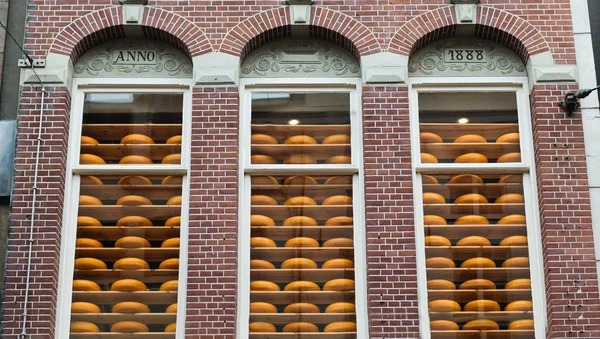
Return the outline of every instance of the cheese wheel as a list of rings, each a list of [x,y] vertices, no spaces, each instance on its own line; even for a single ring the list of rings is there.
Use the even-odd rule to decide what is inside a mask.
[[[291,258],[282,262],[280,269],[315,269],[318,267],[315,261],[312,260],[307,258]]]
[[[445,219],[443,217],[435,215],[425,215],[424,218],[424,225],[447,225],[447,223]]]
[[[500,178],[498,182],[501,183],[522,183],[522,176],[520,175],[507,175],[501,178]]]
[[[251,137],[251,144],[278,144],[278,143],[277,139],[269,135],[265,134],[252,134]]]
[[[284,203],[284,205],[309,205],[313,206],[317,204],[315,200],[309,197],[305,196],[297,196],[287,199]]]
[[[460,267],[463,268],[495,268],[496,266],[495,262],[488,258],[480,257],[476,257],[464,261],[461,265]]]
[[[508,153],[501,156],[497,159],[497,163],[519,162],[521,161],[521,156],[520,152],[511,152],[513,153]]]
[[[276,284],[272,282],[263,280],[257,280],[250,283],[251,292],[252,291],[280,291],[280,287]]]
[[[477,290],[492,289],[497,289],[496,285],[493,281],[486,279],[472,279],[462,283],[459,287],[459,289],[473,289]]]
[[[161,245],[161,248],[179,248],[180,246],[180,238],[178,237],[174,237],[176,238],[172,238],[164,240]]]
[[[431,236],[426,236],[425,239],[425,245],[428,246],[451,246],[451,244],[450,240],[442,236],[433,235]]]
[[[347,321],[340,321],[338,322],[333,322],[325,326],[324,331],[325,332],[356,332],[357,327],[355,322]]]
[[[329,178],[325,181],[324,185],[348,185],[352,184],[352,176],[334,176]]]
[[[293,154],[284,158],[283,163],[286,164],[316,164],[317,160],[312,156],[307,154]]]
[[[534,329],[534,321],[531,319],[521,319],[519,320],[515,320],[509,323],[508,328],[508,330],[523,330]]]
[[[499,246],[527,246],[528,243],[527,236],[517,235],[515,236],[511,236],[507,237],[500,241]]]
[[[119,164],[153,164],[153,161],[147,157],[138,155],[129,155],[124,157],[120,160]]]
[[[487,156],[486,158],[483,154],[477,153],[467,153],[457,157],[454,162],[455,163],[487,163],[488,161]]]
[[[128,248],[147,248],[151,247],[151,245],[147,239],[135,236],[127,236],[119,239],[115,242],[115,247]]]
[[[316,240],[312,238],[306,237],[297,237],[287,240],[284,246],[287,247],[294,247],[292,248],[301,247],[319,247],[319,242]]]
[[[420,153],[420,159],[421,163],[438,163],[438,159],[434,156],[432,154],[426,153]]]
[[[147,289],[146,285],[142,282],[138,280],[132,279],[122,279],[114,282],[111,286],[111,291],[131,292],[138,291],[146,291]]]
[[[502,267],[529,267],[529,258],[527,257],[514,257],[509,259],[508,259],[502,263]]]
[[[424,192],[423,195],[423,204],[444,204],[446,201],[444,197],[441,194],[429,192]]]
[[[353,240],[349,238],[333,238],[324,242],[322,246],[325,247],[353,247]]]
[[[132,270],[149,269],[149,264],[145,261],[142,259],[130,257],[126,257],[128,258],[123,258],[116,261],[113,265],[113,269]]]
[[[284,291],[320,291],[320,287],[315,283],[310,281],[295,281],[288,284],[284,287]]]
[[[283,226],[317,226],[317,221],[314,219],[310,217],[304,216],[295,216],[293,217],[288,218],[283,222]]]
[[[277,179],[271,176],[252,176],[251,179],[251,184],[254,185],[278,185],[278,183]]]
[[[453,177],[449,180],[450,185],[451,184],[482,184],[483,182],[482,178],[476,175],[470,174],[461,174]]]
[[[263,195],[252,195],[251,198],[251,205],[278,205],[277,201],[273,198],[269,196]]]
[[[122,197],[117,200],[116,205],[134,206],[147,205],[152,205],[152,201],[142,196],[136,195],[128,195]]]
[[[165,221],[165,226],[171,227],[174,226],[180,226],[181,224],[181,217],[179,216],[175,216],[170,218]]]
[[[163,260],[159,266],[159,269],[178,269],[179,267],[179,258],[171,258]]]
[[[498,224],[518,224],[523,225],[521,224],[526,224],[526,219],[524,215],[516,214],[511,214],[513,215],[508,215],[501,218],[497,223]]]
[[[175,293],[178,289],[178,280],[171,280],[163,283],[160,287],[160,291],[175,291]]]
[[[426,267],[429,268],[455,268],[456,266],[453,260],[450,259],[445,257],[431,257],[426,259]]]
[[[521,312],[526,311],[533,311],[533,306],[532,301],[526,300],[517,300],[519,301],[514,301],[505,306],[504,311],[517,311]]]
[[[419,136],[420,136],[420,143],[441,143],[443,142],[442,138],[438,135],[434,133],[428,132],[421,132]]]
[[[250,313],[276,313],[278,312],[277,307],[272,304],[264,302],[254,302],[250,303]]]
[[[501,310],[500,306],[497,301],[492,300],[488,300],[482,299],[480,300],[476,300],[469,302],[463,307],[463,311],[468,312],[484,312],[499,311]]]
[[[322,144],[350,144],[351,142],[351,138],[349,135],[341,134],[334,134],[323,139]]]
[[[170,305],[166,308],[165,313],[177,313],[177,303],[174,303]]]
[[[523,278],[519,279],[515,279],[510,281],[505,285],[504,289],[531,289],[531,280],[526,278]]]
[[[251,226],[275,226],[275,224],[274,220],[267,216],[262,215],[258,215],[254,214],[256,215],[251,215]]]
[[[475,134],[468,134],[466,135],[460,136],[454,140],[454,143],[487,143],[487,140],[483,137],[479,135]]]
[[[460,312],[461,308],[459,304],[453,300],[439,299],[440,300],[435,300],[431,301],[428,303],[429,311],[432,312]]]
[[[259,247],[277,247],[276,243],[271,239],[270,238],[262,237],[251,237],[251,246],[252,248]]]
[[[351,156],[339,155],[338,156],[334,156],[329,158],[326,160],[326,164],[351,164]]]
[[[348,259],[338,258],[336,259],[331,259],[322,264],[322,268],[325,269],[340,269],[353,268],[354,266],[352,261]]]
[[[284,326],[282,330],[282,332],[319,332],[319,330],[317,326],[311,323],[305,322],[293,322],[295,323],[290,323]]]
[[[176,135],[167,139],[165,143],[168,144],[181,144],[182,142],[182,136],[180,135]]]
[[[275,266],[271,263],[265,260],[255,259],[254,259],[250,261],[250,268],[253,269],[275,269]]]
[[[76,248],[103,248],[103,247],[102,243],[95,239],[87,238],[77,238],[76,241]]]
[[[161,162],[163,164],[181,164],[181,154],[171,154],[164,157]]]
[[[524,197],[522,194],[514,193],[510,193],[502,195],[495,200],[495,203],[524,203]]]
[[[102,201],[99,199],[95,197],[87,195],[80,195],[79,200],[79,205],[103,205]]]
[[[452,282],[447,280],[441,279],[433,279],[427,281],[427,289],[430,290],[454,290],[456,289],[456,285]]]
[[[297,136],[292,136],[285,139],[284,144],[317,144],[317,141],[313,138],[309,136],[305,135],[295,135]]]
[[[323,290],[326,291],[353,291],[355,288],[355,284],[354,280],[344,278],[340,278],[338,279],[333,279],[327,282],[323,285]]]
[[[477,330],[481,331],[492,330],[499,330],[499,326],[495,321],[484,319],[478,319],[470,321],[463,325],[462,330]]]
[[[152,222],[148,219],[144,217],[140,216],[127,216],[122,218],[117,221],[116,226],[137,226],[146,227],[153,226]]]
[[[421,176],[422,180],[422,184],[437,184],[439,183],[437,179],[433,176],[429,175],[423,175]]]
[[[352,203],[352,197],[344,195],[335,195],[327,198],[322,201],[322,205],[326,206],[329,205],[351,205]]]
[[[251,158],[251,164],[277,164],[277,160],[270,156],[266,155],[252,155]]]
[[[70,332],[73,333],[95,333],[100,332],[100,330],[98,326],[93,323],[89,322],[79,321],[75,321],[70,323]]]
[[[71,313],[75,314],[86,313],[101,313],[101,309],[95,304],[87,302],[73,302],[71,308]]]
[[[520,141],[520,137],[519,133],[508,133],[501,136],[496,139],[496,143],[519,143]]]
[[[301,302],[297,303],[294,303],[289,305],[285,307],[283,313],[320,313],[320,311],[319,307],[311,303],[308,303]]]
[[[184,179],[180,176],[168,176],[164,178],[161,183],[163,185],[181,185],[183,180]]]
[[[79,258],[75,259],[75,269],[86,270],[103,269],[107,269],[107,265],[102,261],[98,259],[94,258],[84,257],[83,258]]]
[[[284,182],[284,185],[300,185],[304,186],[309,185],[318,185],[317,181],[313,178],[309,176],[292,176],[287,178],[286,178]]]
[[[111,326],[111,332],[129,333],[144,332],[149,332],[149,328],[146,325],[136,321],[119,321]]]
[[[148,178],[141,176],[124,176],[118,181],[118,185],[151,185],[152,183]]]
[[[253,322],[249,324],[249,331],[250,333],[259,332],[265,332],[272,333],[277,332],[277,330],[275,326],[269,323],[265,322]]]
[[[486,238],[481,236],[467,236],[457,241],[456,246],[491,246],[491,242]]]
[[[165,327],[164,332],[169,333],[175,333],[176,331],[176,323],[170,323]]]
[[[336,216],[338,217],[333,217],[327,220],[324,225],[327,226],[352,226],[353,224],[353,218],[348,216]]]
[[[176,196],[174,196],[169,199],[166,204],[166,205],[170,206],[175,205],[175,206],[182,205],[182,196],[180,195]]]
[[[473,193],[468,193],[470,194],[466,194],[462,195],[455,199],[455,203],[466,204],[483,204],[488,203],[488,199],[482,195],[481,194]]]
[[[73,282],[72,287],[73,291],[90,291],[92,292],[101,291],[101,288],[96,282],[88,280],[80,279],[74,279]]]
[[[95,138],[87,136],[81,136],[80,141],[81,145],[96,145],[100,143],[95,139]]]
[[[129,134],[121,139],[120,143],[123,144],[154,144],[154,143],[153,139],[145,135],[139,134]]]
[[[145,304],[138,302],[124,301],[126,302],[120,302],[116,304],[112,307],[112,313],[150,313],[150,308]]]
[[[93,165],[106,164],[106,162],[100,157],[96,155],[92,154],[81,154],[80,157],[80,164],[85,165]]]
[[[459,327],[455,322],[447,320],[435,320],[430,322],[430,330],[445,331],[455,331],[459,330]]]
[[[337,303],[333,303],[326,307],[325,312],[326,313],[354,313],[355,311],[355,306],[353,303],[345,302],[335,302]]]
[[[103,185],[103,182],[98,178],[94,176],[81,176],[80,183],[81,181],[81,185]]]
[[[77,221],[77,226],[86,227],[93,227],[102,226],[101,222],[95,218],[87,216],[78,216]]]
[[[456,219],[454,224],[461,224],[459,225],[468,224],[489,224],[489,220],[486,217],[478,215],[464,215],[466,216],[462,216],[457,219]]]

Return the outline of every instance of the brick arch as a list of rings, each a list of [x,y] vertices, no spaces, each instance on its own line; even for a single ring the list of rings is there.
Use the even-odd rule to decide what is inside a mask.
[[[64,55],[69,55],[74,63],[87,49],[110,39],[126,37],[123,20],[122,6],[115,6],[90,13],[72,22],[58,33],[51,46],[49,52]],[[145,37],[169,42],[180,49],[189,56],[192,57],[212,52],[211,44],[204,32],[191,21],[180,15],[159,8],[146,6],[139,24]]]

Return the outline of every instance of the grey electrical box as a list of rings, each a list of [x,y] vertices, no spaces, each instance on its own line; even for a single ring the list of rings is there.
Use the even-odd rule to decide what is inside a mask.
[[[16,120],[6,120],[4,121],[0,121],[0,196],[10,196],[11,194],[13,179],[13,173],[15,152]]]

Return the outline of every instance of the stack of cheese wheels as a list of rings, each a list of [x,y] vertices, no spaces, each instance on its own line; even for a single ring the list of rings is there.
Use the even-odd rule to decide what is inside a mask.
[[[466,312],[493,312],[501,310],[499,303],[493,300],[480,299],[482,300],[476,300],[469,302],[464,306],[463,310]]]
[[[428,290],[454,290],[456,289],[456,285],[452,282],[447,280],[441,279],[432,279],[427,281],[427,286]]]
[[[180,135],[176,135],[171,137],[166,140],[166,144],[181,144],[182,142],[182,136]]]
[[[285,179],[283,184],[286,185],[296,185],[303,186],[314,185],[318,185],[317,181],[312,177],[308,176],[292,176]],[[277,180],[273,178],[275,181],[275,185],[277,185]]]
[[[326,313],[354,313],[355,311],[355,306],[353,303],[347,302],[337,302],[331,304],[326,307],[325,312]]]
[[[150,308],[145,304],[138,302],[128,301],[124,301],[126,302],[120,302],[114,305],[112,309],[112,313],[150,313]]]
[[[431,330],[442,331],[455,331],[459,330],[459,325],[452,321],[448,320],[435,320],[430,322],[430,328]]]
[[[479,135],[475,134],[469,134],[458,137],[454,141],[454,143],[487,143],[487,140],[483,137]]]
[[[138,155],[130,155],[123,157],[119,162],[119,164],[135,165],[142,164],[148,165],[149,164],[153,164],[153,161],[149,158],[144,156]]]
[[[461,307],[456,301],[444,299],[438,299],[440,300],[435,300],[431,301],[428,303],[429,309],[429,311],[434,312],[459,312],[461,311]]]
[[[142,282],[138,280],[134,279],[122,279],[114,282],[111,286],[111,291],[127,292],[142,291],[146,291],[147,289],[146,285]]]
[[[270,303],[264,302],[252,302],[250,305],[250,313],[278,313],[278,310],[276,306]],[[287,312],[284,309],[284,313],[285,313],[289,313]],[[294,312],[289,312],[291,313],[296,313]]]
[[[152,183],[148,178],[141,176],[124,176],[118,181],[118,185],[152,185]]]
[[[87,302],[73,302],[71,308],[71,313],[77,314],[84,313],[91,313],[95,314],[97,313],[101,313],[101,311],[100,307],[95,304]]]
[[[475,319],[477,320],[472,320],[464,324],[462,328],[464,330],[475,330],[479,331],[494,330],[499,330],[499,326],[496,322],[492,320],[482,319]]]
[[[93,154],[80,154],[80,164],[85,165],[95,165],[106,164],[105,160],[98,156]]]
[[[356,324],[355,322],[347,321],[339,321],[337,322],[333,322],[325,326],[324,331],[325,332],[355,332],[356,330]]]
[[[249,324],[249,333],[262,332],[274,333],[278,331],[277,330],[275,326],[273,324],[265,322],[253,322]]]
[[[176,292],[178,289],[178,280],[171,280],[164,282],[160,287],[160,291],[172,291]]]
[[[348,268],[353,268],[354,266],[352,261],[348,259],[341,258],[338,258],[334,259],[330,259],[323,263],[321,268],[326,269],[338,269],[343,268],[341,269]]]
[[[153,139],[145,135],[141,134],[130,134],[128,135],[123,137],[120,142],[122,144],[154,144],[154,143]]]
[[[95,324],[90,322],[78,321],[72,321],[70,327],[70,332],[73,333],[95,333],[100,332],[100,328]]]
[[[438,135],[434,133],[428,132],[421,132],[420,135],[420,142],[423,143],[442,143],[443,141],[443,139]]]
[[[252,134],[251,137],[251,144],[278,144],[278,143],[277,139],[269,135],[265,134]]]
[[[298,303],[294,303],[290,304],[284,308],[283,313],[320,313],[320,311],[319,307],[311,303],[301,302],[296,302]]]
[[[479,153],[467,153],[459,156],[453,161],[456,163],[486,163],[488,162],[488,158],[484,155]]]
[[[98,145],[99,143],[95,138],[87,136],[81,136],[80,143],[81,141],[81,145]]]
[[[284,164],[316,164],[317,162],[316,157],[315,159],[312,155],[306,154],[293,154],[284,158],[283,161]]]
[[[305,196],[295,196],[297,197],[292,197],[288,199],[284,202],[284,205],[307,205],[312,206],[317,205],[317,202],[313,199],[309,197]]]
[[[292,145],[297,144],[317,144],[317,142],[313,137],[305,135],[294,135],[296,136],[287,137],[289,138],[285,139],[284,144]]]
[[[288,292],[295,291],[319,291],[321,290],[319,286],[315,283],[311,281],[300,280],[298,281],[294,281],[289,283],[284,287],[284,291]]]
[[[129,333],[144,332],[149,332],[149,328],[144,324],[136,321],[119,321],[111,326],[111,332]]]
[[[335,134],[329,136],[324,139],[323,138],[322,144],[349,144],[351,143],[351,139],[349,135],[343,134]]]
[[[171,154],[164,157],[161,161],[162,164],[180,164],[181,162],[181,154],[179,153],[175,153],[177,154]]]
[[[142,196],[136,195],[127,195],[122,197],[117,200],[116,205],[133,206],[148,205],[152,205],[152,201],[149,199]]]
[[[317,326],[312,323],[306,322],[294,322],[288,324],[283,327],[282,332],[292,332],[296,333],[301,332],[319,332],[319,330]]]
[[[118,260],[113,264],[113,269],[128,270],[137,270],[146,269],[146,270],[150,268],[148,263],[144,260],[139,258],[130,257],[126,257]]]

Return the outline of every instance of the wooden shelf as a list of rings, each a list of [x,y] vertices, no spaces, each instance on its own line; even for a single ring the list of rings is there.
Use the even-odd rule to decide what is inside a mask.
[[[259,302],[257,301],[268,302],[274,304],[289,304],[297,302],[306,302],[316,304],[329,304],[337,302],[355,302],[355,293],[352,291],[348,292],[328,291],[305,291],[301,292],[271,291],[251,291],[250,302]]]
[[[307,258],[319,262],[323,262],[330,259],[343,258],[353,260],[354,258],[354,249],[351,247],[322,247],[282,248],[273,248],[264,247],[260,248],[251,248],[251,259],[261,259],[273,262],[281,262],[290,258]]]
[[[145,197],[151,200],[165,201],[174,196],[182,195],[182,185],[82,185],[80,189],[80,194],[93,196],[101,200],[117,200],[122,197],[128,195],[137,195]]]
[[[496,268],[433,268],[427,269],[427,280],[438,279],[443,279],[458,282],[463,282],[471,279],[482,278],[491,280],[497,282],[509,281],[514,279],[523,278],[530,278],[530,272],[529,268],[505,268],[500,267]]]
[[[181,206],[151,205],[134,206],[112,205],[97,206],[95,205],[80,205],[78,212],[78,216],[90,216],[102,221],[105,220],[113,220],[115,221],[126,216],[142,216],[152,220],[165,220],[171,217],[181,215]]]
[[[77,237],[82,238],[92,238],[101,241],[114,241],[126,236],[139,236],[145,238],[149,241],[158,241],[180,236],[180,226],[171,226],[167,227],[163,226],[138,227],[108,226],[99,226],[97,227],[78,227],[77,232]]]
[[[102,313],[98,314],[71,314],[71,321],[85,321],[94,323],[98,325],[101,324],[113,324],[120,321],[136,321],[148,324],[162,324],[167,325],[176,321],[176,313],[138,313],[134,314],[112,313]]]
[[[74,270],[74,279],[87,279],[92,280],[100,284],[111,284],[115,281],[121,279],[136,279],[146,283],[162,283],[169,280],[178,280],[178,270],[172,269],[137,270],[123,270],[101,269],[96,270]]]
[[[251,280],[265,280],[277,283],[288,283],[293,281],[304,280],[312,281],[316,283],[323,283],[333,279],[342,278],[354,279],[354,269],[251,269]]]
[[[131,134],[142,134],[151,137],[156,142],[166,140],[171,137],[182,134],[182,124],[82,124],[82,135],[92,137],[100,141],[105,140],[112,140],[119,141],[125,136]]]
[[[261,144],[251,144],[251,154],[268,155],[281,160],[285,157],[294,154],[304,154],[313,156],[316,160],[326,160],[332,156],[343,155],[351,156],[351,144],[329,144],[325,145],[319,144],[279,144],[275,145]]]
[[[515,320],[524,319],[533,319],[533,312],[529,311],[521,312],[506,312],[502,311],[496,312],[464,312],[429,312],[430,320],[450,320],[459,323],[465,323],[472,320],[479,319],[486,319],[498,322],[503,322],[507,323]]]
[[[512,257],[528,256],[528,250],[527,246],[448,246],[426,246],[426,257],[446,257],[455,260],[466,260],[475,257],[485,257],[494,260],[505,260]]]
[[[285,125],[263,124],[253,124],[251,128],[253,134],[265,134],[270,135],[277,139],[279,142],[283,143],[286,138],[297,135],[307,135],[312,137],[319,141],[331,135],[338,134],[345,134],[350,135],[350,124],[334,125]]]
[[[98,333],[71,333],[69,337],[71,339],[139,339],[175,339],[175,333],[155,332],[151,332],[123,333],[103,332]]]
[[[477,215],[482,215],[491,220],[498,219],[510,214],[525,214],[525,206],[521,203],[512,203],[500,204],[490,203],[488,204],[423,204],[424,215],[438,215],[448,219],[456,219],[464,215],[468,215],[472,214]]]
[[[421,143],[421,152],[429,153],[440,159],[449,159],[453,160],[462,154],[471,153],[479,153],[485,155],[490,160],[496,159],[505,154],[520,151],[520,145],[517,143],[501,143],[490,142],[486,143]]]
[[[282,203],[288,198],[296,196],[308,196],[317,200],[317,201],[321,201],[326,198],[335,195],[345,195],[352,196],[352,185],[272,185],[252,185],[252,195],[266,195],[271,197]]]
[[[525,225],[442,225],[433,225],[429,226],[424,226],[426,236],[431,235],[436,235],[443,236],[449,239],[461,239],[467,236],[472,236],[476,235],[485,237],[489,239],[503,239],[509,236],[518,235],[527,235],[527,230]]]
[[[76,257],[90,257],[110,262],[113,262],[119,259],[127,257],[133,257],[143,259],[148,262],[155,262],[159,263],[166,259],[175,258],[179,258],[179,248],[76,248]]]
[[[324,221],[330,218],[338,216],[352,216],[353,209],[352,205],[332,205],[324,206],[320,205],[312,206],[294,206],[272,205],[253,205],[251,208],[251,214],[260,214],[268,216],[275,220],[280,220],[282,221],[293,216],[308,216],[313,218],[316,220],[322,220]]]
[[[356,332],[345,332],[327,333],[323,332],[313,333],[308,332],[298,333],[259,333],[255,332],[249,334],[249,339],[356,339],[357,337]]]
[[[302,226],[298,227],[286,226],[269,227],[253,226],[251,228],[252,236],[261,237],[267,237],[275,241],[284,241],[296,237],[309,237],[320,241],[324,241],[333,238],[344,237],[353,239],[353,226]]]
[[[535,338],[535,334],[533,330],[506,330],[484,331],[470,331],[431,331],[431,338],[434,339],[530,339]]]
[[[448,183],[444,184],[423,184],[423,192],[429,192],[441,194],[448,199],[453,200],[464,194],[473,193],[478,193],[492,200],[504,194],[511,193],[518,193],[523,194],[523,185],[518,183],[510,183],[506,184],[498,183],[470,184],[451,184]]]
[[[98,292],[90,292],[74,291],[72,293],[73,297],[72,301],[84,301],[99,304],[109,304],[111,305],[123,301],[134,301],[149,304],[157,304],[166,305],[178,302],[177,301],[177,292],[149,291],[125,292],[102,291]]]
[[[181,153],[181,145],[169,144],[100,144],[96,145],[81,145],[81,154],[85,153],[94,154],[102,158],[106,161],[119,161],[124,157],[130,155],[140,155],[145,156],[160,164],[163,158],[167,155]]]
[[[428,290],[428,296],[429,300],[448,299],[453,300],[459,303],[467,303],[474,300],[485,299],[494,300],[501,304],[508,303],[518,300],[531,300],[531,289],[518,289],[504,290],[500,289],[492,290],[466,290]]]
[[[505,134],[518,132],[519,128],[517,123],[470,123],[466,124],[450,123],[419,123],[420,132],[430,132],[438,135],[447,142],[451,142],[460,136],[468,134],[477,134],[483,136],[490,141],[494,141],[499,137]]]
[[[316,324],[327,324],[338,321],[356,321],[356,317],[355,313],[279,313],[250,313],[250,322],[268,322],[277,325],[285,325],[292,322],[308,322]]]

